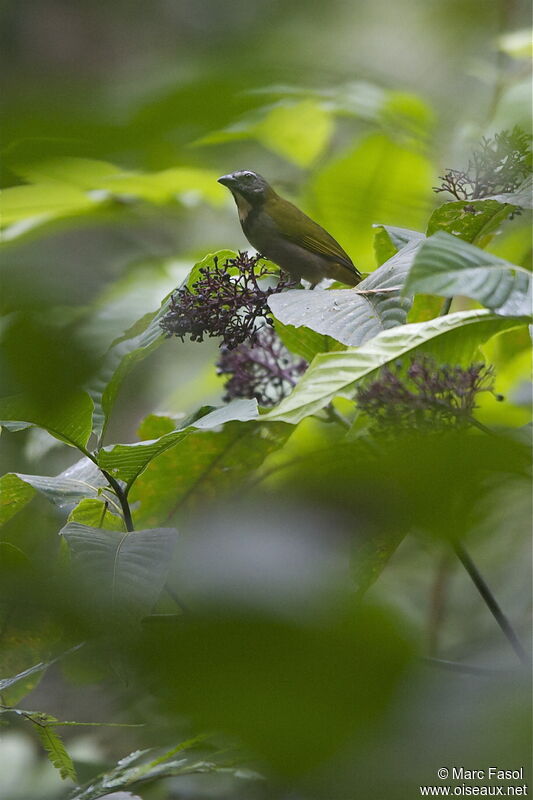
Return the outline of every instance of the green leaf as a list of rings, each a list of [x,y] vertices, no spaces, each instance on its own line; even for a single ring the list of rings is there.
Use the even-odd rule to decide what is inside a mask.
[[[327,146],[333,132],[333,122],[331,113],[320,104],[308,99],[297,103],[289,103],[283,102],[275,106],[250,130],[250,134],[267,148],[301,167],[307,167],[314,162]]]
[[[330,141],[333,131],[333,122],[331,110],[322,103],[310,98],[306,98],[298,101],[286,100],[255,110],[224,129],[210,133],[195,143],[199,145],[210,145],[250,139],[258,141],[268,149],[300,167],[306,167],[316,160]]]
[[[312,181],[307,199],[308,212],[335,237],[353,258],[355,264],[364,271],[374,267],[373,236],[372,225],[378,220],[417,229],[424,224],[431,199],[429,189],[432,179],[432,170],[429,161],[421,154],[401,146],[383,134],[373,134],[360,142],[354,149],[327,164]]]
[[[35,399],[22,395],[18,395],[0,398],[0,426],[3,420],[31,423],[47,430],[51,435],[72,446],[84,449],[91,433],[93,408],[93,402],[87,393],[78,391],[65,398],[64,403],[50,404],[38,403]]]
[[[345,345],[328,336],[319,333],[307,327],[303,326],[296,327],[292,325],[284,325],[279,319],[275,319],[275,331],[281,339],[286,347],[293,353],[300,356],[309,362],[319,353],[341,350],[345,349]]]
[[[136,482],[130,494],[130,502],[140,504],[133,514],[137,524],[148,525],[159,524],[172,518],[175,514],[187,513],[219,498],[228,491],[237,490],[243,479],[261,465],[268,454],[280,447],[292,431],[287,425],[267,425],[251,422],[229,422],[219,431],[195,431],[153,460]],[[151,430],[149,426],[143,424],[142,435],[150,435]]]
[[[107,486],[107,482],[98,468],[90,459],[84,457],[54,477],[17,473],[12,475],[30,487],[44,495],[45,498],[60,508],[67,508],[72,506],[85,498],[98,498],[103,487]]]
[[[4,524],[10,519],[30,501],[35,493],[31,486],[12,473],[8,473],[0,477],[0,525]]]
[[[446,296],[463,295],[474,299],[501,315],[510,316],[527,315],[531,310],[531,273],[524,268],[514,265],[444,232],[439,232],[425,242],[415,259],[404,288],[404,292],[418,292]]]
[[[446,203],[435,210],[429,220],[427,230],[428,237],[441,230],[459,237],[470,243],[477,243],[481,246],[487,244],[492,235],[509,216],[516,206],[501,203],[496,200],[483,199],[468,202],[461,201]]]
[[[2,190],[0,197],[0,202],[2,210],[2,226],[21,220],[37,217],[42,221],[49,219],[78,214],[94,210],[98,203],[102,202],[101,198],[95,199],[81,189],[63,184],[49,183],[41,184],[18,186]]]
[[[217,427],[229,421],[247,421],[257,418],[258,414],[257,402],[255,400],[239,399],[204,416],[183,428],[178,428],[155,439],[131,444],[116,444],[101,449],[98,454],[99,466],[114,477],[124,481],[129,487],[143,471],[152,459],[174,445],[195,430],[204,430]]]
[[[346,345],[360,345],[385,330],[405,323],[411,301],[401,296],[401,289],[421,242],[415,241],[406,246],[353,289],[339,290],[323,290],[317,289],[313,291],[291,290],[269,297],[268,303],[274,314],[284,325],[305,326],[321,334],[329,336]]]
[[[184,752],[195,749],[202,740],[201,736],[183,743],[164,754],[154,758],[155,750],[136,751],[121,759],[114,768],[92,779],[82,787],[76,788],[70,796],[68,800],[115,800],[115,792],[117,800],[136,800],[138,796],[119,791],[124,789],[129,790],[132,786],[175,776],[201,774],[214,774],[219,773],[243,779],[260,778],[257,774],[235,766],[235,757],[228,758],[228,750],[222,751],[227,759],[221,760],[218,752],[210,753],[210,760]],[[172,757],[179,754],[179,758]],[[107,794],[110,789],[113,793]]]
[[[495,334],[527,323],[529,318],[502,317],[485,310],[476,310],[456,313],[425,322],[411,324],[383,332],[359,348],[351,348],[342,352],[318,355],[291,394],[274,409],[265,415],[264,419],[295,424],[310,414],[315,413],[326,405],[337,395],[351,396],[358,381],[369,377],[383,366],[399,358],[419,352],[429,353],[444,363],[463,363],[472,357],[478,346]]]
[[[59,200],[63,192],[67,198],[82,197],[89,205],[94,205],[96,192],[103,192],[102,198],[110,195],[129,196],[155,203],[166,203],[178,199],[186,205],[192,205],[202,200],[216,206],[222,205],[227,198],[223,189],[217,182],[218,173],[202,168],[176,167],[158,172],[145,173],[126,171],[110,163],[90,159],[63,157],[13,167],[16,173],[34,184],[43,184],[48,192],[52,186],[52,192],[57,193]],[[24,189],[36,190],[42,188],[35,185]],[[79,190],[93,190],[93,196]]]
[[[124,523],[122,517],[112,513],[109,509],[108,503],[96,498],[86,498],[79,503],[70,513],[66,522],[77,522],[86,526],[90,526],[108,530],[124,531]]]
[[[52,727],[54,719],[49,717],[49,724],[41,723],[36,720],[32,719],[35,729],[47,753],[49,760],[58,771],[63,779],[70,778],[72,781],[77,782],[77,776],[72,759],[66,749],[62,739]]]
[[[150,612],[157,600],[165,584],[176,539],[177,531],[172,528],[161,528],[122,533],[114,530],[104,530],[70,521],[60,532],[68,543],[73,555],[72,565],[87,593],[87,597],[98,607],[119,616],[124,615],[138,617]]]

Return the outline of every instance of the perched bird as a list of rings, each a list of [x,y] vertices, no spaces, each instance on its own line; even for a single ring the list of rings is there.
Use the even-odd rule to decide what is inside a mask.
[[[242,228],[247,239],[256,250],[299,281],[302,277],[311,283],[312,288],[324,278],[330,278],[351,286],[357,285],[362,277],[345,251],[329,233],[290,202],[278,195],[263,177],[256,173],[243,170],[219,177],[218,182],[229,188],[235,199]]]

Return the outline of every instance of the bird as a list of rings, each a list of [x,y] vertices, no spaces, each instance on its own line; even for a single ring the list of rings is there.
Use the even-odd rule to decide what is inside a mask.
[[[340,244],[321,226],[310,218],[295,205],[276,193],[270,184],[260,174],[247,170],[240,170],[217,178],[219,182],[230,190],[235,200],[242,229],[249,243],[263,256],[273,262],[299,282],[303,278],[311,284],[310,288],[314,288],[322,279],[329,278],[354,287],[362,280],[362,276]]]

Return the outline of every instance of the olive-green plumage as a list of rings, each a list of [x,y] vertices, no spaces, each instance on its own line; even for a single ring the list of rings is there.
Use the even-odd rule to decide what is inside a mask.
[[[262,254],[298,280],[305,278],[314,286],[324,278],[330,278],[352,286],[358,285],[362,277],[347,254],[331,235],[294,205],[277,194],[263,177],[251,171],[238,171],[219,178],[219,182],[229,188],[235,199],[243,232],[252,246]]]

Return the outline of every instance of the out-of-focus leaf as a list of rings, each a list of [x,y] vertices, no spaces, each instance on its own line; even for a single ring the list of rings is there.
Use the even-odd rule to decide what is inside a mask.
[[[333,131],[333,123],[331,110],[325,107],[323,103],[308,98],[297,101],[283,100],[272,106],[268,106],[255,111],[222,130],[213,132],[199,140],[196,144],[203,145],[218,144],[246,139],[254,139],[272,151],[301,167],[307,167],[321,154],[329,142]]]
[[[503,34],[499,38],[498,42],[500,50],[517,59],[530,58],[533,56],[533,41],[530,27]]]
[[[434,211],[428,223],[427,236],[429,237],[441,230],[459,237],[470,243],[476,243],[483,247],[490,240],[491,236],[516,207],[496,200],[483,200],[450,202],[441,206]]]
[[[82,500],[70,513],[67,522],[76,522],[86,526],[109,530],[115,530],[124,531],[124,526],[123,519],[109,510],[108,504],[102,500],[94,498],[87,498]]]
[[[39,662],[15,675],[8,678],[4,678],[0,679],[0,694],[15,684],[26,679],[28,677],[41,672],[47,669],[63,657],[72,653],[80,649],[83,645],[78,645],[46,662]]]
[[[382,331],[405,323],[411,301],[401,296],[401,290],[420,243],[416,241],[406,246],[353,289],[341,290],[309,291],[291,290],[270,296],[268,303],[274,314],[284,325],[305,326],[321,334],[329,336],[346,345],[354,346],[361,345]]]
[[[404,225],[409,228],[421,227],[424,223],[431,200],[429,192],[432,178],[431,164],[423,155],[401,146],[383,134],[373,134],[362,141],[351,151],[327,164],[312,181],[306,198],[309,214],[336,237],[360,269],[366,270],[374,266],[372,225],[378,220],[388,223]]]
[[[234,758],[228,759],[225,750],[226,759],[216,752],[210,754],[209,760],[185,752],[196,748],[201,740],[200,737],[183,743],[162,755],[156,755],[156,751],[150,750],[137,751],[120,760],[113,769],[92,779],[85,785],[76,789],[69,796],[69,800],[132,800],[141,800],[135,795],[121,791],[103,794],[111,787],[118,789],[127,788],[155,780],[185,775],[222,773],[244,779],[257,778],[257,774],[234,766]]]
[[[410,324],[383,332],[359,348],[351,348],[342,352],[318,355],[291,394],[264,417],[269,420],[282,421],[295,424],[308,415],[320,410],[337,395],[348,396],[352,393],[358,381],[367,378],[387,363],[417,352],[429,353],[443,363],[463,363],[472,357],[478,346],[495,334],[528,323],[528,317],[503,317],[485,310],[458,312],[426,322]]]
[[[72,446],[84,449],[91,433],[93,406],[93,402],[86,392],[77,391],[66,397],[64,402],[55,406],[48,404],[40,403],[35,399],[21,395],[0,398],[0,426],[2,420],[22,422],[27,422],[45,429],[53,436]]]
[[[200,728],[217,729],[235,737],[279,775],[293,776],[315,769],[355,737],[365,737],[393,700],[413,654],[407,635],[388,613],[368,607],[348,610],[316,625],[309,622],[305,625],[264,614],[254,615],[241,608],[233,615],[223,604],[211,614],[197,614],[184,628],[168,627],[163,638],[160,630],[145,628],[145,641],[139,640],[136,653],[143,671],[159,684],[159,699],[168,714],[189,714]],[[262,697],[262,713],[257,715],[257,697]]]
[[[77,782],[77,774],[71,757],[66,749],[62,739],[52,726],[55,718],[44,715],[39,715],[41,718],[46,716],[46,721],[40,721],[37,716],[32,720],[34,724],[34,728],[38,735],[50,761],[54,767],[58,770],[63,779],[70,778],[72,781]]]
[[[98,464],[114,477],[124,481],[130,486],[153,459],[177,443],[195,430],[206,430],[220,426],[229,421],[239,421],[244,422],[257,418],[258,414],[257,401],[248,399],[238,399],[198,419],[188,426],[176,429],[158,438],[131,444],[119,444],[111,445],[100,450],[98,454]]]
[[[74,215],[94,210],[95,206],[104,198],[94,198],[81,189],[64,184],[48,183],[12,187],[2,191],[0,198],[2,225],[7,225],[17,221],[37,217],[42,221],[63,216]]]
[[[331,113],[319,104],[311,100],[305,100],[295,104],[280,103],[272,108],[265,116],[251,131],[253,137],[269,149],[301,167],[306,167],[314,162],[328,144],[333,132],[333,122]]]
[[[499,314],[507,316],[519,316],[531,313],[531,290],[532,276],[528,270],[505,261],[445,232],[438,232],[424,243],[415,259],[404,288],[404,293],[417,292],[437,294],[447,297],[462,295],[473,298]]]
[[[499,203],[506,204],[526,209],[533,209],[533,177],[530,176],[516,189],[514,191],[492,196],[490,200],[498,201]]]
[[[139,617],[151,610],[164,586],[168,572],[171,556],[175,545],[177,532],[172,528],[160,528],[124,533],[113,530],[104,530],[70,521],[60,532],[68,543],[73,555],[73,568],[87,594],[87,604],[94,603],[101,611],[106,610],[112,617],[125,615]]]
[[[18,477],[17,475],[8,473],[0,477],[0,525],[2,525],[10,519],[30,501],[35,493],[32,487]]]
[[[108,419],[116,399],[121,382],[131,369],[159,346],[165,338],[159,323],[168,310],[171,294],[162,300],[159,310],[145,314],[140,320],[115,343],[111,346],[104,357],[101,368],[89,386],[88,391],[94,402],[93,427],[95,433],[101,437],[105,431]],[[200,269],[213,263],[217,257],[221,262],[236,255],[235,251],[223,250],[205,256],[202,260],[194,265],[184,282],[189,288],[200,276]]]
[[[14,167],[15,172],[35,184],[41,184],[55,192],[65,192],[67,200],[70,196],[83,198],[90,204],[109,195],[128,196],[156,203],[163,203],[178,199],[187,206],[203,200],[219,207],[225,200],[225,192],[217,182],[217,173],[201,168],[177,167],[151,173],[137,173],[123,170],[115,165],[101,161],[66,157]],[[92,195],[78,190],[92,190]],[[38,188],[35,186],[22,188]]]
[[[175,514],[189,512],[211,502],[233,488],[237,489],[239,482],[260,465],[268,454],[282,445],[292,430],[286,425],[274,426],[251,422],[228,422],[220,432],[207,431],[196,431],[153,460],[135,483],[130,494],[130,502],[139,504],[134,513],[136,524],[151,525],[169,521]],[[150,436],[157,423],[149,417],[141,427],[140,434]]]

